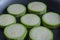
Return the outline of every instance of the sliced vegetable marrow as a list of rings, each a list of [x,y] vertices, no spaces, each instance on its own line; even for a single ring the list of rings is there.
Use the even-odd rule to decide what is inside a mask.
[[[26,7],[24,5],[20,4],[14,4],[10,5],[7,9],[8,13],[12,14],[16,16],[23,16],[26,12]]]
[[[3,14],[1,15],[0,16],[0,26],[6,26],[11,24],[16,23],[16,20],[14,16],[7,14]]]
[[[53,40],[53,32],[47,28],[41,26],[39,27],[35,27],[31,29],[29,35],[32,40]]]
[[[27,30],[24,25],[16,23],[17,24],[13,24],[9,26],[8,26],[4,29],[4,33],[7,38],[17,40],[24,40],[25,37],[27,33]]]
[[[41,15],[41,14],[45,14],[47,9],[47,7],[44,3],[40,2],[32,2],[28,4],[28,8],[29,12],[32,12],[37,13]]]
[[[60,15],[56,13],[52,12],[48,12],[48,13],[42,16],[43,25],[50,28],[55,28],[59,27],[60,23]]]
[[[21,17],[21,23],[22,23],[27,26],[38,26],[41,24],[40,17],[34,14],[27,14]],[[28,28],[29,28],[30,27],[28,27]]]

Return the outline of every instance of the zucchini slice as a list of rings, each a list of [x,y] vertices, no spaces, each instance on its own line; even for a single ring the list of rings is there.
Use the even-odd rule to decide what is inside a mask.
[[[11,24],[16,23],[16,21],[15,17],[9,14],[3,14],[1,15],[0,16],[0,26],[6,26]]]
[[[23,40],[25,37],[27,33],[27,30],[24,25],[17,23],[15,24],[13,24],[8,26],[4,29],[4,33],[7,38],[15,40]]]
[[[27,14],[21,17],[21,23],[22,23],[27,26],[38,26],[41,24],[40,17],[34,14]],[[27,27],[29,28],[31,27]]]
[[[42,16],[43,25],[50,28],[55,28],[59,27],[60,23],[60,15],[56,13],[52,12],[48,12],[48,13]]]
[[[16,16],[23,16],[26,12],[26,7],[24,5],[20,4],[14,4],[10,5],[7,9],[8,13],[12,14]]]
[[[40,26],[39,27],[35,27],[31,29],[29,35],[32,40],[53,40],[53,32],[47,28]]]
[[[44,3],[40,2],[32,2],[28,4],[28,8],[29,12],[32,12],[40,14],[45,14],[47,9],[47,7]]]

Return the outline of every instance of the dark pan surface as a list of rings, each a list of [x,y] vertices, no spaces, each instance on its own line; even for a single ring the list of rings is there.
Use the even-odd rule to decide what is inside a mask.
[[[6,8],[11,4],[18,3],[24,4],[26,7],[28,3],[31,2],[35,1],[39,1],[43,2],[47,5],[48,9],[47,11],[51,11],[56,12],[60,15],[60,0],[0,0],[0,14],[8,13],[6,12]],[[60,28],[56,28],[54,29],[50,29],[53,31],[54,35],[54,40],[60,40]],[[0,40],[6,40],[6,38],[3,33],[3,30],[5,30],[0,28]],[[25,39],[25,40],[29,40],[29,34],[27,34],[26,38]],[[17,18],[18,21],[17,22],[19,23],[19,18]],[[28,28],[28,32],[29,33],[30,28],[29,30]],[[27,10],[27,12],[28,12],[28,11]]]

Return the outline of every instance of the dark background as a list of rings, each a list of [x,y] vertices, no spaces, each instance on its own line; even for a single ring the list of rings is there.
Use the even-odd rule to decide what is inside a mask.
[[[2,14],[6,13],[6,9],[10,4],[19,3],[24,4],[26,7],[29,2],[38,1],[44,2],[47,6],[48,7],[47,11],[52,11],[58,13],[60,16],[60,0],[0,0],[0,14]],[[60,40],[60,28],[56,28],[54,29],[50,29],[53,31],[54,35],[54,40]],[[3,30],[5,29],[1,29],[0,27],[0,40],[6,40],[5,35],[4,37]],[[29,40],[29,35],[27,35],[25,39],[25,40]],[[28,30],[29,30],[29,29],[28,28]]]

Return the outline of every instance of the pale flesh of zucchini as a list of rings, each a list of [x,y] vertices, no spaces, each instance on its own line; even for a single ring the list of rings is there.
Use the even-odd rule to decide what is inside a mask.
[[[60,25],[60,15],[56,13],[52,12],[48,12],[47,14],[43,15],[42,19],[44,24],[46,24],[46,26],[49,25],[53,27],[56,27]]]
[[[39,26],[41,22],[40,21],[40,17],[34,14],[27,14],[21,17],[21,22],[26,25],[29,26]]]
[[[8,13],[18,16],[21,16],[25,14],[26,13],[26,9],[24,5],[20,4],[14,4],[10,5],[7,9]]]
[[[3,14],[1,15],[0,16],[0,26],[6,26],[11,24],[16,23],[16,20],[14,16],[7,14]]]
[[[8,26],[4,29],[4,33],[6,37],[10,39],[19,40],[19,39],[22,40],[24,39],[27,33],[27,31],[24,25],[20,24],[13,24],[9,26]]]
[[[31,39],[34,40],[53,40],[53,33],[47,28],[40,26],[41,27],[36,27],[31,29],[30,34],[29,34]]]
[[[32,2],[28,4],[28,10],[32,12],[35,12],[41,14],[45,14],[47,9],[47,7],[44,3],[40,2]]]

